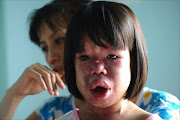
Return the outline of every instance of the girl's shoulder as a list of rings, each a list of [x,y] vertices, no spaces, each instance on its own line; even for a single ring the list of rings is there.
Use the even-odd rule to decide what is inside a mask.
[[[56,120],[80,120],[79,116],[77,111],[80,110],[76,108],[76,109],[70,111],[61,117]]]
[[[162,118],[159,118],[161,117],[157,114],[152,114],[151,116],[145,119],[146,120],[162,120]]]

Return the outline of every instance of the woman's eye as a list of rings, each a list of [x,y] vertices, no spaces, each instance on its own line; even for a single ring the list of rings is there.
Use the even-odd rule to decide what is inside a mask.
[[[63,43],[61,42],[65,39],[64,38],[60,38],[56,40],[57,45],[58,44]]]
[[[114,55],[108,55],[107,58],[110,59],[115,59],[119,57],[115,55]]]
[[[90,57],[86,55],[83,55],[79,57],[80,60],[85,61],[89,59],[90,59]]]
[[[48,49],[47,47],[42,47],[44,48],[41,48],[44,53],[45,53],[49,50]]]

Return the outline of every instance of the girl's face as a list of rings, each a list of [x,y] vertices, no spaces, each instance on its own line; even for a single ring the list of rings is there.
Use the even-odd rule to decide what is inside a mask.
[[[94,106],[101,107],[107,107],[119,102],[123,98],[126,93],[127,90],[130,83],[130,71],[130,58],[129,51],[126,47],[125,51],[121,46],[120,49],[116,50],[110,45],[106,43],[104,44],[109,48],[104,48],[96,45],[90,40],[89,36],[85,35],[83,38],[84,51],[81,53],[77,53],[75,59],[76,81],[77,86],[79,90],[87,102]]]
[[[53,70],[59,73],[59,74],[63,76],[61,77],[64,82],[65,82],[64,67],[63,68],[64,46],[64,40],[66,32],[66,29],[64,29],[60,31],[55,32],[51,30],[45,22],[42,22],[41,26],[40,27],[39,33],[40,41],[40,46],[45,54],[46,61]]]

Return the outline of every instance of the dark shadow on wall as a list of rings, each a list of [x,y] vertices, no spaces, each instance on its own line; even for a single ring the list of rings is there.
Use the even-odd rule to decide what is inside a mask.
[[[7,75],[6,77],[7,73],[6,66],[7,66],[6,63],[6,44],[4,32],[4,0],[0,0],[0,101],[1,101],[6,91],[7,87]]]

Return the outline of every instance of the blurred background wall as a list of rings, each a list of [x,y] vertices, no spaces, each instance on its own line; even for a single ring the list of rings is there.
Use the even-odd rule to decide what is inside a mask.
[[[6,54],[5,47],[6,45],[5,41],[5,37],[4,33],[5,33],[4,27],[5,29],[4,24],[4,8],[3,1],[0,0],[0,100],[1,100],[3,96],[5,91],[6,91],[7,86],[6,71],[7,73],[6,68]]]
[[[149,56],[149,73],[147,82],[146,86],[152,88],[169,92],[176,96],[180,99],[180,46],[180,0],[114,0],[117,2],[122,2],[129,6],[135,13],[139,20],[143,29],[147,43]],[[0,0],[0,101],[1,101],[6,91],[19,77],[27,67],[34,63],[38,62],[44,65],[47,65],[44,58],[43,52],[37,46],[30,42],[28,34],[28,25],[27,18],[30,13],[35,9],[40,8],[51,0]],[[46,91],[37,95],[27,96],[20,104],[13,119],[13,120],[17,120],[24,119],[44,100],[52,96],[50,96],[47,91]],[[60,92],[60,95],[69,95],[67,89]]]

